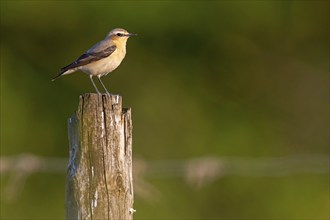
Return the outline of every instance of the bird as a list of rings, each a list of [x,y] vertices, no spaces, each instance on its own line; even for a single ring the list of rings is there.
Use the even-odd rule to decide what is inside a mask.
[[[107,94],[110,94],[101,80],[101,77],[106,75],[116,69],[120,65],[124,58],[126,54],[126,45],[128,38],[132,36],[136,36],[137,34],[130,33],[126,30],[122,28],[115,28],[109,32],[103,40],[97,43],[84,53],[80,56],[72,63],[60,69],[60,73],[51,80],[53,81],[57,79],[62,76],[70,74],[79,70],[89,75],[89,77],[97,93],[101,94],[98,89],[93,80],[93,77],[96,76],[98,80],[104,89]]]

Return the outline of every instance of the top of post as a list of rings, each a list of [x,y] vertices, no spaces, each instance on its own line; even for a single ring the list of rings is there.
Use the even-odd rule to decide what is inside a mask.
[[[79,96],[79,104],[82,107],[86,105],[90,105],[103,106],[103,108],[108,108],[121,110],[122,108],[122,96],[115,94],[109,94],[103,93],[105,94],[90,93],[86,93],[84,94]]]

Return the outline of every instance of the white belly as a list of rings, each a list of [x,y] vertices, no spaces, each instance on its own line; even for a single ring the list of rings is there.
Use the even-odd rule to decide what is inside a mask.
[[[117,50],[114,53],[107,57],[103,59],[96,61],[84,66],[80,67],[79,69],[89,75],[98,76],[102,76],[106,75],[111,72],[119,66],[126,54]]]

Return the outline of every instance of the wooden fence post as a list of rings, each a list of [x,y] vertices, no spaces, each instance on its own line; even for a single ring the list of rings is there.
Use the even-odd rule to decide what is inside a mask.
[[[68,128],[70,157],[67,171],[66,190],[66,219],[80,219],[85,220],[89,219],[93,220],[100,219],[119,219],[128,220],[133,219],[133,191],[132,168],[132,132],[131,109],[122,109],[122,97],[117,95],[111,95],[85,94],[79,98],[78,110],[68,120]]]

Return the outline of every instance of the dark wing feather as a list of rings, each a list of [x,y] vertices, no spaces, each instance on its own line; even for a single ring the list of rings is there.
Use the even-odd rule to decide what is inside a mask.
[[[86,65],[92,62],[94,62],[109,56],[116,50],[116,46],[114,45],[111,46],[101,51],[97,52],[87,52],[82,55],[76,59],[76,61],[62,68],[61,69],[60,74],[52,79],[53,80],[54,80],[61,76],[62,74],[71,69]]]
[[[79,57],[78,57],[76,61],[69,65],[65,67],[61,68],[61,72],[64,72],[72,68],[75,68],[81,66],[86,65],[90,63],[104,58],[109,56],[116,50],[116,46],[114,45],[111,46],[99,52],[90,52],[85,53]]]

